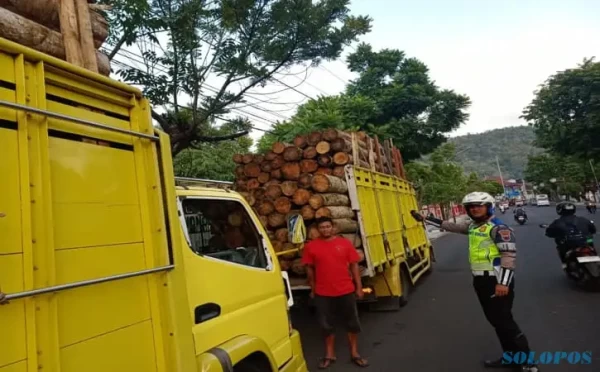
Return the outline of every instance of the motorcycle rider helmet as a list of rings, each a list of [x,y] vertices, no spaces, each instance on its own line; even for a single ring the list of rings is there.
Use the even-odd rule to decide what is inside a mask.
[[[568,215],[572,215],[576,212],[576,207],[573,203],[569,202],[560,202],[556,207],[556,211],[558,215],[564,216]]]
[[[468,206],[473,205],[487,205],[487,215],[490,216],[494,214],[494,205],[495,201],[494,197],[487,193],[483,192],[473,192],[468,194],[463,198],[462,203],[466,210],[469,217],[474,219],[469,210]]]

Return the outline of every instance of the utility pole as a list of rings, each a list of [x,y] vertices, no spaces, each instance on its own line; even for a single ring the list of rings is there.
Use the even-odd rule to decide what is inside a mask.
[[[496,162],[499,173],[501,179],[503,191],[504,196],[506,197],[506,193],[505,186],[501,170],[499,164],[498,157],[496,154]]]
[[[593,193],[594,197],[594,201],[596,202],[596,194],[598,191],[598,189],[599,185],[598,180],[596,176],[594,167],[591,159],[589,159],[589,163],[595,180],[596,186],[596,192]]]

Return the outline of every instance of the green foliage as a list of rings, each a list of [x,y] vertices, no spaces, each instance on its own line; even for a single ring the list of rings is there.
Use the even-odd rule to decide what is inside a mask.
[[[316,2],[309,0],[222,0],[218,1],[200,0],[113,0],[114,10],[110,17],[113,44],[116,50],[135,41],[142,45],[147,43],[160,44],[158,35],[167,40],[157,48],[145,48],[142,55],[147,70],[124,68],[117,73],[128,83],[142,86],[154,105],[164,105],[171,111],[178,112],[181,106],[180,97],[184,95],[191,98],[184,104],[191,107],[191,118],[187,121],[172,121],[169,115],[164,116],[153,111],[153,117],[171,137],[172,149],[175,154],[200,142],[212,141],[202,129],[219,115],[227,114],[235,104],[245,103],[244,94],[253,87],[266,85],[279,72],[300,63],[311,63],[338,58],[343,47],[355,41],[357,37],[370,31],[370,18],[349,15],[349,0],[323,0]],[[220,87],[209,86],[206,81],[209,76],[220,78]],[[239,135],[246,135],[248,130],[242,130]]]
[[[468,172],[476,172],[481,176],[499,176],[495,159],[497,155],[503,175],[506,179],[513,178],[523,178],[528,155],[538,155],[544,151],[534,146],[535,136],[531,127],[525,126],[516,126],[472,134],[450,138],[449,142],[455,144],[457,150],[456,161]]]
[[[600,62],[596,62],[592,59],[587,59],[576,68],[559,72],[552,76],[536,91],[534,100],[524,109],[522,117],[528,121],[535,129],[538,144],[552,152],[558,154],[578,157],[582,159],[600,159],[600,144],[598,140],[600,133]]]
[[[529,156],[527,167],[525,171],[526,179],[538,186],[539,191],[550,194],[559,192],[561,194],[578,197],[580,193],[584,191],[584,182],[593,180],[593,176],[590,171],[587,163],[581,161],[576,158],[549,154],[542,154],[535,156]],[[551,179],[556,179],[555,183],[550,182]]]

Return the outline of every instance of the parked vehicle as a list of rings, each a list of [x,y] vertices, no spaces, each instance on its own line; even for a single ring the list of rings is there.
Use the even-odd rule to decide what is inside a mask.
[[[0,371],[21,371],[41,369],[48,372],[71,371],[172,371],[177,372],[210,371],[307,371],[298,332],[292,328],[288,310],[293,303],[286,273],[282,273],[269,240],[256,215],[240,195],[229,190],[193,186],[175,187],[169,137],[152,127],[149,102],[134,88],[23,47],[0,38],[0,170],[0,204],[3,213],[0,224],[0,284],[10,303],[0,307],[0,328],[3,332],[0,351]],[[229,233],[222,241],[221,210],[236,216],[231,224],[243,226],[247,239],[235,249],[238,235]]]
[[[536,197],[536,204],[538,207],[543,206],[550,206],[550,203],[547,195],[545,194],[537,194]]]

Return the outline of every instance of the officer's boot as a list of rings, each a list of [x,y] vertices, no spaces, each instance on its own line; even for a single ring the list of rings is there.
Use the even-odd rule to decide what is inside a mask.
[[[529,355],[530,350],[527,338],[522,332],[514,340],[514,344],[517,350],[524,352]],[[539,372],[539,367],[535,364],[528,364],[528,363],[521,366],[521,372]]]

